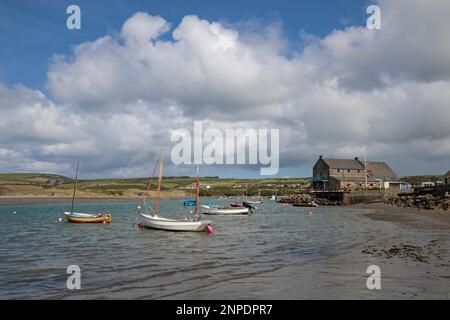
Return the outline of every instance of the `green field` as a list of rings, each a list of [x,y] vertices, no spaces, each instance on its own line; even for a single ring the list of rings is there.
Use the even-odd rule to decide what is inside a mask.
[[[205,196],[233,195],[242,197],[246,192],[250,196],[254,195],[269,196],[273,194],[282,195],[288,195],[305,188],[310,184],[310,179],[306,178],[255,179],[221,179],[217,177],[202,177],[200,182],[201,186],[200,195]],[[0,174],[0,196],[72,196],[74,180],[67,177],[51,174],[29,173],[12,173],[10,174]],[[96,197],[114,196],[119,197],[132,197],[141,196],[146,190],[148,178],[135,178],[131,179],[112,179],[78,180],[77,196]],[[162,196],[178,196],[188,197],[194,194],[195,179],[191,177],[164,177],[162,188]],[[151,195],[154,195],[156,179],[154,179]]]

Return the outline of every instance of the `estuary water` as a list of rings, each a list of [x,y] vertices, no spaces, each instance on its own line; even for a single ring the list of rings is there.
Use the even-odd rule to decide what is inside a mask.
[[[333,286],[344,286],[349,281],[355,284],[349,297],[365,298],[368,293],[365,287],[365,267],[370,261],[365,261],[354,271],[348,265],[356,266],[351,259],[366,259],[359,254],[361,248],[375,239],[399,234],[399,228],[393,224],[371,221],[360,216],[361,209],[341,207],[326,207],[314,208],[312,217],[308,215],[308,208],[283,207],[273,201],[265,201],[251,216],[235,217],[210,217],[215,223],[215,233],[178,233],[136,228],[138,220],[136,211],[137,203],[116,202],[80,203],[76,209],[80,212],[110,212],[113,217],[112,224],[75,224],[59,222],[68,206],[59,204],[31,205],[0,205],[0,299],[244,299],[346,298],[329,289]],[[160,204],[165,217],[183,218],[190,215],[189,210],[183,207],[182,200],[165,200]],[[77,264],[81,270],[81,290],[68,290],[66,267]],[[334,263],[332,268],[323,269],[324,261],[353,252],[359,252],[345,259],[344,264]],[[225,204],[219,200],[203,199],[203,203]]]

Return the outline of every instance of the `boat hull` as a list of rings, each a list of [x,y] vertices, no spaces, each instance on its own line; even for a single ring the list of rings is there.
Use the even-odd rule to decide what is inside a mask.
[[[215,215],[248,215],[251,209],[247,208],[229,208],[231,209],[223,208],[214,208],[206,206],[201,206],[202,210],[204,214]]]
[[[318,207],[319,205],[315,203],[293,203],[292,206],[297,207]]]
[[[212,221],[207,220],[197,221],[187,221],[168,219],[157,216],[154,216],[140,213],[140,220],[143,226],[147,228],[163,230],[169,231],[190,232],[199,232],[206,231],[208,225],[212,225]]]
[[[112,219],[111,215],[109,214],[98,214],[74,213],[66,212],[64,213],[68,221],[74,223],[111,223]]]
[[[233,207],[241,208],[245,206],[241,203],[231,203],[230,206]]]

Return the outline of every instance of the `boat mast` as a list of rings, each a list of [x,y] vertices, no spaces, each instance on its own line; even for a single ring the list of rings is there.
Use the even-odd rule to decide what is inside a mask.
[[[78,175],[79,169],[79,162],[80,162],[78,159],[77,163],[76,174],[74,187],[72,201],[71,208],[71,212],[72,214],[74,210],[75,198],[77,186]]]
[[[199,211],[198,209],[199,205],[199,167],[197,164],[197,170],[196,187],[196,191],[195,204],[195,208],[194,221],[198,221],[198,217]]]
[[[159,203],[161,187],[162,182],[163,168],[163,159],[164,155],[163,154],[163,150],[161,150],[160,156],[159,171],[159,175],[157,192],[155,205],[155,209],[158,214],[159,212]]]
[[[143,207],[145,210],[146,206],[146,200],[149,196],[149,194],[152,184],[156,171],[157,168],[159,164],[159,159],[156,163],[151,176],[150,178],[149,176],[147,188],[145,193],[143,196]],[[150,208],[151,206],[151,200],[150,202]]]

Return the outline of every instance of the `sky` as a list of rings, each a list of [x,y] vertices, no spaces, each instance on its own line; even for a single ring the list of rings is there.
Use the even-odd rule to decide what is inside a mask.
[[[76,160],[80,159],[83,178],[149,176],[160,148],[166,149],[166,175],[193,175],[193,165],[176,165],[170,161],[170,151],[176,143],[171,140],[172,131],[179,129],[193,131],[194,121],[203,121],[205,127],[223,131],[236,128],[278,129],[280,135],[279,152],[280,168],[276,177],[311,177],[312,167],[319,155],[342,158],[365,157],[374,161],[385,161],[400,175],[441,174],[450,169],[450,43],[448,39],[450,2],[445,0],[423,1],[419,0],[251,1],[144,1],[122,0],[100,1],[2,0],[0,4],[0,172],[49,172],[72,176]],[[260,177],[259,165],[204,165],[201,174],[228,177]],[[367,7],[373,3],[381,7],[382,30],[370,30],[366,27]],[[66,9],[71,3],[81,7],[81,30],[68,30]]]

